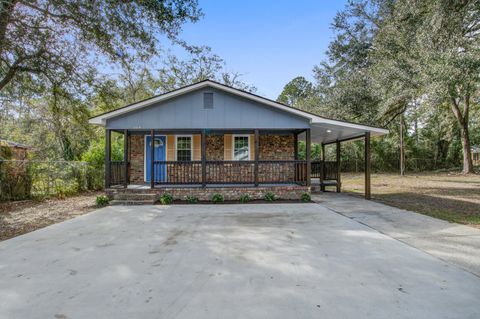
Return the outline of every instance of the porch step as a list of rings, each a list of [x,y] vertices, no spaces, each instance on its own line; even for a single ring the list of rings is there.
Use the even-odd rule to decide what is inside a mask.
[[[109,203],[112,205],[153,205],[158,199],[158,195],[156,194],[141,193],[121,192],[116,192],[112,194],[113,200]]]
[[[110,205],[124,205],[128,206],[143,205],[151,205],[155,204],[156,200],[112,200],[111,202],[110,200]]]
[[[149,194],[151,193],[151,189],[149,188],[130,188],[126,189],[122,188],[110,188],[106,191],[112,194]]]
[[[158,195],[156,194],[142,193],[132,193],[127,192],[123,193],[114,193],[113,195],[113,199],[116,200],[151,200],[155,201],[158,199]]]

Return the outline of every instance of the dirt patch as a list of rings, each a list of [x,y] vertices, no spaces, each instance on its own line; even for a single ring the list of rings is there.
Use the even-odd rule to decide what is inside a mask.
[[[50,199],[43,201],[37,201],[31,200],[0,203],[0,240],[4,240],[10,238],[56,223],[81,215],[96,209],[95,202],[96,197],[101,192],[89,192],[81,195],[65,198],[67,199]]]
[[[394,174],[372,174],[372,199],[392,206],[409,210],[449,221],[480,227],[480,175],[464,175],[456,173],[424,173],[420,174],[413,174],[402,177]],[[347,192],[363,193],[364,189],[363,174],[342,174],[342,189]]]

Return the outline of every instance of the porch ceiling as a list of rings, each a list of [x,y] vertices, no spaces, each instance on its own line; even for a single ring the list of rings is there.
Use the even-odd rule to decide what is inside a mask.
[[[206,135],[239,134],[253,134],[255,131],[255,129],[239,129],[232,128],[228,129],[206,129]],[[155,129],[155,134],[163,134],[167,135],[172,134],[200,134],[204,129]],[[305,131],[305,129],[259,129],[259,134],[262,135],[272,134],[279,135],[289,135],[293,133],[299,134]],[[149,135],[151,131],[150,129],[129,129],[127,134],[134,135]],[[111,131],[123,134],[125,130],[114,129]]]
[[[339,140],[353,139],[357,137],[360,138],[367,132],[370,132],[371,136],[380,136],[388,133],[388,130],[384,129],[367,126],[344,122],[334,121],[337,123],[330,123],[325,121],[323,122],[317,122],[311,123],[311,138],[312,142],[317,143],[330,143]]]
[[[384,129],[345,122],[333,121],[331,123],[324,121],[322,122],[314,122],[310,124],[311,130],[311,141],[314,143],[331,143],[337,140],[346,140],[358,138],[361,139],[366,132],[370,132],[371,136],[380,136],[388,133],[388,130]],[[298,133],[301,140],[305,139],[305,129],[259,129],[260,134],[287,134]],[[222,134],[227,133],[232,134],[253,133],[255,129],[239,129],[231,128],[229,129],[207,129],[207,134]],[[155,129],[156,134],[199,134],[203,129],[173,129],[167,130],[159,129]],[[150,130],[138,129],[129,130],[129,134],[133,135],[140,134],[150,134]],[[123,133],[123,130],[112,130],[121,133]]]

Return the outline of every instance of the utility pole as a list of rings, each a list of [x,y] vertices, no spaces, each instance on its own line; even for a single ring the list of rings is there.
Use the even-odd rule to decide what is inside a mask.
[[[404,116],[402,113],[400,116],[400,175],[403,176],[405,175],[405,154],[404,135]]]

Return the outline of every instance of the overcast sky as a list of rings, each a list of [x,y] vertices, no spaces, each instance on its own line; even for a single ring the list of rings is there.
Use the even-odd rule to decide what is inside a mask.
[[[272,99],[276,99],[285,84],[296,76],[302,75],[311,80],[313,67],[325,58],[325,52],[333,35],[330,26],[336,12],[344,8],[346,0],[336,1],[319,0],[315,1],[251,0],[230,0],[226,1],[214,0],[200,0],[199,3],[205,15],[199,22],[185,26],[181,37],[191,44],[211,46],[212,50],[226,61],[228,70],[244,74],[242,79],[258,88],[258,93]]]

